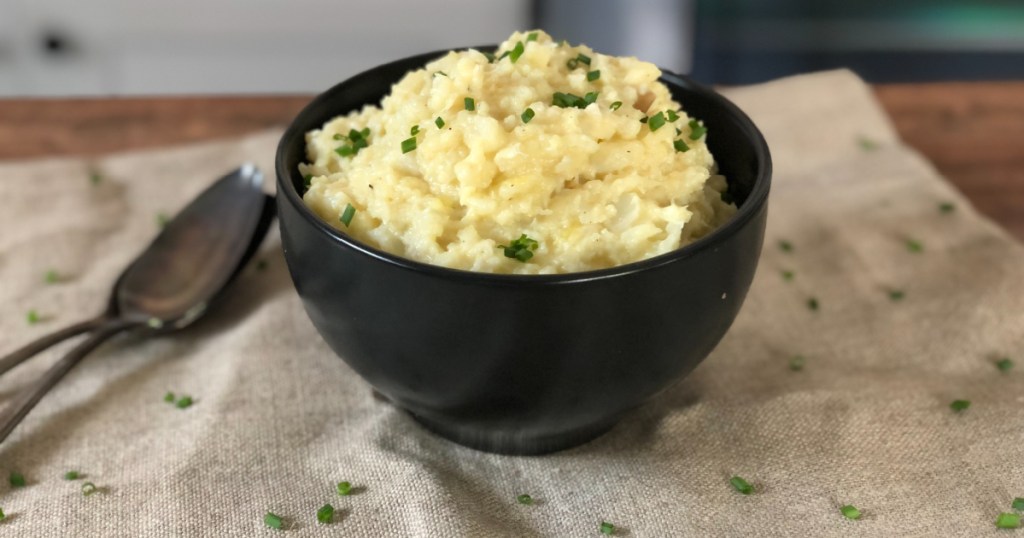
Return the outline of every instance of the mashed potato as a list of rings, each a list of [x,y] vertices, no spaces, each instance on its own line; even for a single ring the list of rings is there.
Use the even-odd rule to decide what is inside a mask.
[[[658,79],[661,71],[651,63],[594,53],[589,47],[556,42],[543,32],[515,33],[491,57],[476,50],[453,51],[402,78],[378,106],[369,106],[333,120],[306,135],[308,163],[299,166],[309,185],[303,201],[320,217],[357,240],[399,256],[441,266],[481,272],[533,274],[579,272],[625,264],[672,251],[715,229],[735,212],[734,206],[721,200],[727,186],[705,144],[704,128],[698,120],[691,120]]]

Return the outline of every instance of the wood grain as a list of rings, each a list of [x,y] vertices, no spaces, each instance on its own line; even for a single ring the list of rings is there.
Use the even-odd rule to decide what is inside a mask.
[[[95,155],[109,152],[202,141],[235,136],[287,123],[311,97],[307,96],[264,96],[256,97],[179,97],[84,99],[0,100],[0,159],[19,159],[63,155]],[[879,85],[875,92],[905,142],[920,151],[981,210],[1024,240],[1024,82]]]

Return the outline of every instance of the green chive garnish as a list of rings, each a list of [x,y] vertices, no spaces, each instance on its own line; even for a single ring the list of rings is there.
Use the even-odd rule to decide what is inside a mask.
[[[81,488],[83,496],[89,496],[98,491],[98,488],[91,482],[84,482]]]
[[[593,103],[597,100],[599,93],[597,92],[588,92],[584,97],[584,102],[589,105]]]
[[[958,412],[964,411],[970,407],[971,402],[967,400],[954,400],[950,405],[950,407],[953,411]]]
[[[568,60],[566,64],[569,70],[574,70],[578,65],[578,60],[575,58]]]
[[[945,214],[952,213],[955,209],[955,205],[949,202],[945,202],[938,205],[940,212]]]
[[[816,297],[812,297],[808,299],[807,304],[808,308],[813,311],[817,311],[818,310],[820,305]]]
[[[496,247],[503,249],[505,256],[519,261],[524,263],[533,257],[533,251],[540,247],[537,241],[530,238],[525,234],[521,234],[519,238],[512,241],[509,246],[499,245]]]
[[[94,186],[100,184],[102,180],[102,177],[98,171],[92,171],[89,176],[90,181]]]
[[[615,111],[619,109],[622,105],[622,101],[615,101],[609,106],[610,110]]]
[[[481,53],[485,56],[489,63],[494,63],[496,58],[495,57],[493,53],[489,52],[483,52]]]
[[[416,149],[417,145],[417,141],[415,137],[410,138],[406,139],[401,142],[401,150],[403,154],[408,153]]]
[[[1011,507],[1015,510],[1020,511],[1024,511],[1024,498],[1018,497],[1012,501]]]
[[[313,177],[311,174],[306,174],[308,175],[303,176],[304,180],[304,184],[307,188],[311,185],[311,181]]]
[[[690,149],[688,145],[682,140],[676,140],[672,143],[674,147],[677,152],[685,152]]]
[[[435,118],[435,124],[439,130],[440,129],[443,128],[445,124],[444,120],[440,117]]]
[[[780,249],[785,252],[789,252],[793,251],[793,244],[786,240],[780,240],[778,243]]]
[[[163,398],[164,402],[171,403],[175,402],[175,396],[173,392],[167,392]]]
[[[600,70],[592,70],[594,71],[589,71],[587,74],[587,80],[591,82],[596,81],[600,78],[600,74],[601,74]]]
[[[527,35],[527,37],[526,41],[529,42],[536,41],[538,37],[538,33],[536,32],[532,32]]]
[[[448,74],[442,71],[438,71],[434,73],[433,76],[437,76],[439,75],[443,76],[448,77]]]
[[[591,63],[591,58],[581,53],[579,53],[576,59],[578,62],[589,66]]]
[[[676,111],[672,110],[667,110],[666,113],[667,117],[670,122],[674,122],[678,120],[680,118],[679,117]]]
[[[1019,514],[1007,513],[1002,513],[997,516],[996,524],[997,528],[1004,529],[1015,529],[1020,527],[1021,516]]]
[[[651,131],[655,131],[661,127],[665,125],[666,121],[664,114],[662,112],[658,112],[658,113],[650,117],[648,121],[648,125]]]
[[[1008,371],[1012,369],[1014,365],[1013,361],[1007,357],[999,360],[995,362],[996,366],[999,370],[1004,372]]]
[[[640,120],[639,119],[640,123],[646,124],[648,122],[649,118],[650,117],[644,116]]]
[[[860,510],[855,507],[851,505],[845,505],[840,508],[842,515],[848,519],[853,520],[861,519],[860,518],[862,514]]]
[[[805,357],[800,355],[796,355],[790,359],[789,364],[790,370],[795,371],[802,371],[805,365],[806,361]]]
[[[352,490],[352,486],[350,482],[346,481],[342,481],[337,484],[336,488],[339,495],[343,496],[347,496],[351,494]]]
[[[793,271],[788,270],[785,270],[781,271],[782,278],[786,281],[791,281],[793,280],[795,276],[795,272]]]
[[[878,148],[878,144],[874,141],[866,137],[861,136],[858,140],[858,143],[861,148],[866,151],[872,151]]]
[[[332,505],[328,503],[318,509],[316,514],[317,520],[321,523],[328,524],[332,522],[333,517],[335,509]]]
[[[532,108],[526,108],[522,114],[521,113],[521,118],[524,124],[528,123],[534,118],[535,114]]]
[[[894,302],[902,300],[906,294],[900,290],[890,290],[888,293],[890,300],[894,301]]]
[[[265,525],[271,528],[277,529],[281,529],[283,525],[283,521],[282,517],[275,514],[271,512],[267,512],[264,517],[264,521]]]
[[[22,487],[26,486],[26,481],[24,477],[21,473],[11,472],[9,476],[9,480],[10,486],[15,488]]]
[[[511,63],[516,63],[521,56],[524,52],[525,48],[523,42],[518,42],[515,46],[509,53],[509,58]]]
[[[170,219],[169,216],[164,213],[158,213],[156,216],[157,225],[161,228],[165,227],[168,223]]]
[[[464,106],[465,110],[470,111],[474,111],[475,109],[475,101],[474,99],[470,97],[466,97],[465,99],[464,97]]]
[[[345,136],[339,133],[335,133],[332,138],[334,139],[332,140],[342,140],[344,137]]]
[[[80,473],[77,471],[72,470],[65,473],[63,477],[66,480],[73,481],[71,480],[76,480],[80,477]]]
[[[924,248],[923,244],[919,241],[912,239],[908,239],[906,242],[906,246],[909,252],[922,252]]]
[[[533,498],[528,494],[521,494],[516,497],[517,503],[525,505],[532,505],[534,502]]]
[[[35,310],[29,310],[26,315],[26,320],[29,325],[33,325],[38,323],[41,319],[37,311]]]
[[[339,220],[347,227],[349,226],[355,214],[356,210],[349,202],[345,208]]]
[[[746,480],[741,477],[737,476],[733,476],[729,481],[732,486],[739,492],[745,495],[749,495],[753,492],[753,488]]]
[[[44,281],[49,284],[57,283],[60,279],[60,277],[56,270],[50,270],[47,271],[44,275]]]
[[[553,95],[552,105],[564,108],[574,107],[584,109],[590,104],[596,101],[598,96],[598,92],[588,92],[584,98],[570,93],[555,92]]]
[[[419,125],[414,125],[410,130],[410,135],[412,136],[416,136],[419,132]]]
[[[688,124],[691,130],[689,137],[692,140],[698,140],[706,133],[707,129],[696,120],[690,120]]]
[[[1,507],[0,509],[0,521],[2,521],[7,518],[3,511]]]
[[[612,535],[615,531],[615,525],[611,523],[607,522],[601,522],[599,527],[600,533],[607,535]]]
[[[347,145],[342,145],[334,150],[338,155],[344,157],[348,157],[354,155],[359,151],[351,146]]]
[[[190,396],[182,396],[176,401],[175,406],[180,409],[185,409],[189,407],[193,404],[193,398]]]

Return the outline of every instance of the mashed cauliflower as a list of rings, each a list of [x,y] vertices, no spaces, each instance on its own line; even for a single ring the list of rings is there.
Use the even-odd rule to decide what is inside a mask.
[[[733,215],[736,207],[721,200],[727,186],[705,144],[704,125],[688,116],[671,97],[655,65],[632,58],[604,56],[585,46],[570,46],[538,31],[513,34],[492,56],[475,50],[454,51],[405,76],[380,103],[332,120],[306,135],[308,163],[299,166],[309,185],[303,201],[324,220],[361,242],[409,259],[452,268],[484,272],[532,274],[580,272],[625,264],[672,251],[710,232]]]

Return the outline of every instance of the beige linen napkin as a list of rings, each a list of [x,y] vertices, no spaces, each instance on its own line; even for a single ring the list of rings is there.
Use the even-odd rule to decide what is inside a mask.
[[[273,536],[262,520],[268,510],[285,517],[294,536],[598,536],[601,521],[613,522],[618,536],[996,536],[995,517],[1024,492],[1024,250],[979,214],[917,154],[901,145],[866,85],[843,71],[797,77],[726,92],[754,118],[769,140],[776,166],[766,243],[758,274],[737,322],[713,354],[687,379],[630,415],[613,431],[588,445],[544,457],[512,457],[481,453],[449,443],[422,430],[402,412],[371,396],[371,388],[328,349],[309,322],[293,289],[274,232],[259,256],[267,266],[248,268],[229,297],[200,325],[182,334],[150,341],[122,339],[101,348],[49,394],[0,448],[1,536]],[[271,174],[277,131],[234,141],[116,156],[89,162],[73,159],[0,164],[0,353],[98,310],[115,276],[157,230],[156,214],[173,212],[220,174],[249,159]],[[0,378],[0,399],[7,399],[59,356],[58,348]],[[83,497],[80,481],[62,480],[67,470],[78,470],[101,491]],[[195,405],[181,410],[162,400],[167,391],[193,396]],[[327,502],[338,508],[333,525],[318,524],[314,513]],[[747,478],[756,491],[745,497],[728,485],[733,474]],[[1019,369],[1002,372],[993,363],[1003,355],[1019,360]],[[850,503],[864,512],[861,520],[845,520],[839,508]],[[13,470],[26,476],[26,487],[8,488],[5,477]],[[341,498],[334,484],[350,480],[357,493]],[[958,414],[949,408],[954,399],[971,400],[970,408]],[[788,368],[795,354],[807,358],[802,372]],[[532,507],[515,503],[521,492],[538,499]],[[34,309],[44,321],[28,326],[25,313]],[[87,179],[92,166],[103,176],[96,186]],[[43,283],[50,269],[61,275],[58,283]]]

